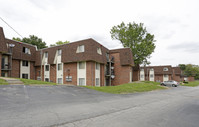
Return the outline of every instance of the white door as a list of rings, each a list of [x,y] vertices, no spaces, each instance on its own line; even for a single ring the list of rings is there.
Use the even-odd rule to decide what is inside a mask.
[[[168,81],[169,80],[169,76],[167,75],[163,75],[163,81]]]

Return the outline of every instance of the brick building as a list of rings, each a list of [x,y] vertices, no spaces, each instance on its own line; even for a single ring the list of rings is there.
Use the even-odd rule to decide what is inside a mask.
[[[139,72],[140,76],[140,81],[152,81],[161,82],[170,80],[174,80],[179,82],[182,81],[194,81],[194,77],[188,77],[184,75],[183,76],[183,71],[179,68],[181,67],[173,67],[169,65],[165,66],[153,66],[141,67],[140,70],[140,74]]]
[[[102,86],[119,85],[125,83],[132,82],[133,73],[132,72],[132,68],[134,65],[133,56],[130,48],[125,48],[110,50],[105,47],[99,43],[92,39],[88,39],[70,43],[58,46],[37,50],[37,47],[35,46],[20,42],[15,41],[5,38],[3,31],[3,28],[0,27],[0,55],[1,71],[0,76],[32,79],[47,81],[63,84],[83,85],[96,86]]]

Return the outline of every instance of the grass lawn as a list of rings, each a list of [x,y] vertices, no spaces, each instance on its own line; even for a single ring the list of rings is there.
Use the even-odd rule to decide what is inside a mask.
[[[0,85],[8,85],[8,84],[4,79],[0,79]]]
[[[124,94],[138,92],[142,92],[155,90],[160,89],[166,89],[166,87],[160,86],[160,83],[147,81],[143,81],[145,82],[140,82],[132,83],[124,84],[116,86],[106,86],[100,87],[88,86],[84,86],[87,88],[92,89],[103,92],[117,94]]]
[[[194,87],[199,86],[199,81],[194,81],[193,82],[189,82],[186,84],[187,83],[184,84],[180,84],[183,86],[187,86]]]
[[[56,85],[56,83],[48,82],[41,81],[37,80],[23,79],[19,79],[23,82],[24,82],[25,85],[40,84],[51,85]]]

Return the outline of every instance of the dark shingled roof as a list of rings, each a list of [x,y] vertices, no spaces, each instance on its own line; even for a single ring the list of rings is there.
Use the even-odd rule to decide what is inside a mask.
[[[155,69],[154,70],[154,73],[157,74],[166,74],[171,75],[172,73],[172,67],[169,65],[165,65],[167,66],[153,66],[141,67],[141,69],[144,69],[145,74],[147,74],[147,70],[148,68],[148,73],[151,68]],[[168,71],[163,71],[163,70],[165,67],[168,68]]]
[[[100,63],[104,63],[105,64],[107,62],[105,53],[106,54],[110,51],[99,43],[92,39],[85,39],[87,40],[83,40],[66,44],[58,46],[48,48],[44,49],[42,49],[42,52],[48,52],[48,64],[53,64],[55,56],[57,50],[60,49],[62,50],[62,62],[65,63],[81,61],[95,61]],[[38,50],[36,54],[36,66],[38,66],[41,64],[40,57],[41,59],[40,52],[41,50]],[[76,53],[78,45],[79,47],[80,45],[84,45],[85,51],[81,53]],[[102,54],[103,55],[98,54],[97,52],[97,48],[101,48]]]
[[[8,50],[7,47],[5,40],[4,31],[3,33],[3,29],[4,28],[0,27],[0,52],[7,53]]]
[[[110,54],[113,53],[120,53],[120,64],[123,65],[129,65],[134,66],[134,63],[133,56],[132,52],[130,48],[120,48],[122,49],[118,49],[110,50]]]
[[[177,75],[181,75],[182,73],[182,69],[181,71],[180,67],[173,67],[174,74]]]
[[[13,49],[13,59],[26,60],[31,61],[35,61],[36,46],[35,46],[28,44],[20,42],[14,41],[9,39],[5,39],[6,43],[9,44],[15,44],[14,48]],[[29,48],[31,53],[32,54],[28,54],[21,52],[23,51],[23,47]]]
[[[48,64],[53,64],[55,56],[57,50],[60,49],[62,50],[62,62],[65,63],[83,61],[97,61],[95,62],[106,64],[107,62],[106,53],[110,53],[110,54],[114,52],[118,52],[120,53],[120,57],[121,65],[130,65],[134,66],[133,56],[130,48],[126,48],[113,50],[109,50],[96,41],[92,39],[85,39],[87,40],[83,40],[66,44],[58,46],[42,49],[43,54],[44,52],[48,52]],[[40,52],[41,50],[40,50],[36,52],[36,61],[35,65],[38,66],[41,64],[41,60],[40,62],[41,57]],[[80,45],[84,45],[85,51],[81,53],[76,53],[78,45],[79,47]],[[101,48],[102,55],[98,54],[97,52],[97,48]],[[43,56],[42,57],[43,59]]]

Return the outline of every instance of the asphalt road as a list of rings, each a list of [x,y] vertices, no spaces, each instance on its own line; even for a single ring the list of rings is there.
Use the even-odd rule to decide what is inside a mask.
[[[56,127],[127,127],[199,127],[199,87],[180,87],[143,93],[139,93],[124,95],[116,95],[103,93],[79,87],[65,86],[35,86],[13,85],[0,85],[0,126],[5,127],[49,127],[47,126]]]

